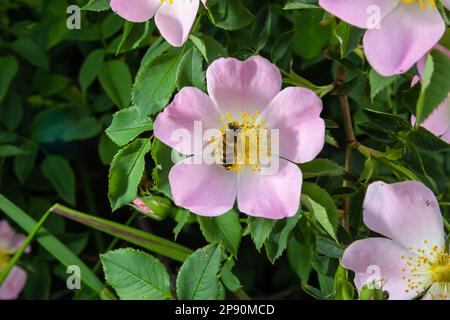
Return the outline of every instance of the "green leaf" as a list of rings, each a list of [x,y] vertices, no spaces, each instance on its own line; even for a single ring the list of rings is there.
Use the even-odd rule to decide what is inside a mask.
[[[286,4],[283,9],[286,10],[290,10],[309,9],[313,9],[320,8],[318,2],[318,0],[289,0]]]
[[[11,48],[17,53],[27,60],[28,62],[45,70],[48,71],[49,67],[49,60],[45,52],[42,48],[38,46],[32,41],[26,38],[20,38],[11,44]]]
[[[327,211],[325,207],[316,202],[310,198],[308,198],[310,203],[311,209],[312,212],[319,223],[332,238],[337,242],[338,242],[335,228],[329,220]]]
[[[101,161],[103,165],[110,165],[111,161],[113,160],[114,156],[120,149],[121,148],[111,140],[106,134],[102,134],[100,138],[99,144],[98,147],[98,153]]]
[[[0,71],[1,69],[0,76],[0,103],[1,103],[7,92],[11,82],[15,76],[18,70],[18,64],[16,58],[13,56],[8,56],[4,57],[0,57]]]
[[[226,288],[232,292],[234,292],[241,288],[242,286],[238,278],[232,273],[232,269],[233,269],[235,265],[235,261],[231,259],[232,260],[227,260],[224,264],[221,271],[221,278]]]
[[[344,252],[344,249],[336,243],[336,242],[324,237],[318,236],[316,240],[316,246],[317,252],[331,258],[341,258]]]
[[[427,57],[424,74],[421,84],[422,84],[422,90],[417,104],[416,115],[417,121],[416,125],[418,125],[428,118],[428,117],[448,96],[448,92],[450,92],[450,78],[447,73],[450,69],[450,59],[440,51],[435,50]]]
[[[299,166],[302,172],[303,178],[306,179],[325,176],[340,176],[345,173],[345,169],[341,166],[331,160],[325,159],[316,159],[309,162],[301,164]]]
[[[82,7],[82,10],[99,12],[101,11],[105,11],[110,9],[110,0],[90,0],[89,3]]]
[[[181,54],[165,54],[152,60],[147,64],[141,67],[136,77],[136,79],[132,93],[132,100],[134,105],[142,115],[149,115],[157,113],[165,107],[169,101],[176,87],[176,78],[181,58]]]
[[[248,10],[242,3],[241,0],[230,0],[226,1],[218,0],[208,0],[207,9],[208,7],[209,16],[213,24],[218,27],[227,30],[236,30],[244,27],[250,24],[253,18],[253,16]]]
[[[297,273],[301,280],[303,284],[307,284],[312,270],[312,255],[313,249],[308,245],[303,245],[296,241],[294,237],[292,237],[289,242],[287,251],[288,257],[289,262],[292,269]]]
[[[295,32],[296,31],[289,31],[284,33],[283,33],[275,42],[272,48],[271,55],[272,60],[273,62],[277,62],[283,58],[289,50],[291,46]]]
[[[272,11],[270,5],[266,4],[259,11],[256,17],[252,26],[251,33],[252,44],[255,48],[257,52],[261,51],[266,45],[269,39],[272,26]]]
[[[418,127],[413,130],[412,129],[406,137],[406,140],[413,144],[426,150],[433,151],[438,151],[449,150],[450,146],[449,144],[432,133],[422,127]]]
[[[221,265],[222,255],[220,244],[212,244],[198,250],[191,254],[181,267],[176,281],[177,295],[179,300],[213,300],[217,297],[219,289],[219,282],[217,278]]]
[[[181,262],[185,261],[186,259],[192,252],[191,250],[178,244],[152,234],[148,232],[133,228],[122,224],[83,213],[58,204],[56,204],[51,209],[52,212],[66,218],[77,222],[99,231],[103,232],[145,249]]]
[[[297,224],[299,217],[300,219],[301,212],[299,211],[295,216],[285,219],[277,221],[273,229],[271,234],[265,242],[265,248],[268,259],[270,260],[272,264],[281,256],[287,247],[288,242],[291,232]]]
[[[8,157],[14,157],[23,155],[27,154],[27,151],[23,149],[13,145],[0,145],[0,159]]]
[[[326,209],[327,219],[335,230],[337,227],[338,221],[337,212],[337,208],[333,200],[328,192],[321,188],[317,185],[313,183],[307,182],[303,182],[302,189],[302,195],[306,195],[312,200],[321,206]],[[319,207],[316,208],[319,209]]]
[[[222,243],[224,247],[230,251],[233,255],[237,256],[239,244],[241,239],[242,232],[242,228],[239,219],[239,214],[234,210],[232,210],[227,213],[213,218],[198,216],[198,220],[200,225],[201,230],[206,240],[211,243]]]
[[[385,77],[379,74],[374,70],[376,69],[372,69],[369,74],[369,79],[371,91],[371,98],[372,100],[384,89],[390,85],[397,79],[398,79],[398,75],[394,75],[389,77]]]
[[[205,59],[208,63],[212,63],[212,62],[220,57],[226,57],[226,49],[216,40],[210,36],[204,35],[198,37],[191,34],[189,38],[201,53]]]
[[[109,176],[109,190],[108,194],[112,209],[116,210],[124,205],[129,203],[136,198],[138,185],[142,177],[145,165],[145,156],[150,150],[150,139],[139,139],[120,150],[114,158],[111,164]]]
[[[344,58],[352,52],[359,44],[361,38],[366,30],[352,26],[344,21],[341,21],[334,31],[334,34],[338,40],[340,47],[340,52],[341,58]]]
[[[102,124],[94,117],[91,116],[80,119],[74,126],[68,128],[64,133],[63,141],[69,141],[86,140],[94,137],[98,135],[102,129]]]
[[[156,300],[171,299],[171,292],[169,275],[163,264],[155,258],[143,252],[128,248],[106,252],[106,253],[101,255],[101,259],[106,280],[114,288],[121,300]]]
[[[129,107],[132,82],[131,75],[128,66],[124,62],[117,60],[114,61],[110,61],[103,63],[100,69],[99,76],[100,83],[102,87],[111,99],[117,106],[120,110]]]
[[[30,139],[24,143],[21,147],[27,151],[27,155],[17,156],[14,160],[14,172],[21,184],[24,184],[32,172],[34,167],[38,151],[38,145]]]
[[[131,141],[143,132],[152,130],[153,124],[151,119],[145,116],[140,115],[139,111],[135,107],[131,107],[117,112],[113,115],[113,119],[111,125],[107,128],[106,133],[117,145],[122,146],[130,142]]]
[[[60,156],[48,155],[44,160],[41,165],[41,170],[44,176],[49,180],[53,187],[61,198],[71,205],[75,205],[75,175],[68,161],[64,158]]]
[[[65,266],[76,265],[80,267],[81,275],[81,281],[85,283],[90,288],[99,295],[105,290],[103,284],[91,270],[86,266],[84,262],[80,259],[63,244],[44,228],[41,228],[36,237],[37,242],[54,257]],[[2,195],[0,193],[0,210],[4,212],[7,216],[19,225],[25,232],[30,233],[38,223]]]
[[[102,66],[104,60],[105,52],[102,48],[97,50],[93,51],[87,56],[82,65],[79,74],[79,81],[82,93],[85,95],[88,87],[90,86],[97,76]]]
[[[151,150],[151,156],[155,163],[155,167],[153,168],[152,175],[153,180],[158,191],[159,191],[172,200],[172,196],[168,177],[170,170],[174,164],[172,160],[172,154],[173,150],[158,139],[154,139]]]
[[[248,227],[250,231],[251,237],[254,243],[257,250],[259,251],[270,234],[277,220],[268,219],[257,217],[249,217],[248,222]]]
[[[200,52],[196,47],[192,47],[184,54],[181,60],[178,71],[176,81],[178,90],[180,90],[184,87],[195,87],[205,92],[206,90],[205,79],[205,75],[204,71],[202,67],[203,62],[203,58]]]

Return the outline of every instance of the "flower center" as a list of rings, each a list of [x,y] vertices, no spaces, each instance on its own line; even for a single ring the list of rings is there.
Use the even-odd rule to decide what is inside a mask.
[[[430,269],[432,277],[435,282],[446,282],[450,283],[450,264],[445,265],[439,264],[435,264],[430,266]]]
[[[6,266],[10,259],[7,251],[1,248],[0,249],[0,270],[1,270]]]
[[[414,255],[407,257],[403,256],[401,257],[405,262],[406,265],[401,269],[405,274],[402,280],[407,280],[408,286],[405,292],[415,291],[418,294],[420,294],[428,289],[432,284],[438,284],[439,292],[437,297],[430,292],[433,299],[437,298],[444,299],[450,297],[450,254],[446,252],[446,247],[439,248],[437,245],[426,249],[414,249],[411,247],[408,248]],[[426,239],[423,244],[428,245],[428,241]]]
[[[174,0],[160,0],[160,1],[162,4],[167,1],[168,3],[169,1],[169,4],[173,5],[174,4]]]
[[[234,119],[230,113],[226,113],[226,116],[222,116],[221,119],[225,128],[219,128],[220,136],[217,138],[212,138],[211,141],[214,145],[214,155],[217,163],[222,165],[225,169],[230,171],[239,172],[246,167],[251,167],[252,171],[257,172],[261,171],[261,163],[266,159],[271,158],[271,149],[268,142],[268,136],[269,130],[264,126],[264,120],[257,120],[260,113],[257,109],[254,116],[245,112],[241,114],[241,119]]]
[[[418,4],[421,9],[423,9],[427,6],[431,8],[436,8],[436,1],[434,0],[400,0],[403,2],[407,4]]]

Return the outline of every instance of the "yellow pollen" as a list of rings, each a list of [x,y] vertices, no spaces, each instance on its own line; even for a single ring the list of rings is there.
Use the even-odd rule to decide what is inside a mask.
[[[430,296],[434,299],[446,299],[450,297],[450,254],[446,252],[447,247],[443,246],[441,249],[438,245],[430,246],[428,240],[422,241],[426,246],[423,248],[414,249],[411,245],[407,249],[413,254],[407,258],[403,255],[400,258],[404,261],[405,265],[401,270],[404,274],[401,280],[405,281],[405,292],[415,292],[418,294],[425,292],[432,286],[437,290],[436,295],[429,291]]]
[[[174,0],[160,0],[161,3],[164,3],[165,1],[169,2],[169,4],[173,5],[174,4]]]
[[[409,4],[418,4],[420,9],[424,9],[428,6],[430,8],[436,8],[436,1],[434,0],[400,0],[404,3]]]
[[[256,110],[254,115],[244,112],[240,113],[240,119],[234,118],[232,114],[228,112],[220,118],[225,128],[218,128],[221,136],[210,141],[214,144],[214,153],[217,163],[221,164],[225,169],[230,171],[239,172],[246,167],[250,167],[253,172],[261,172],[261,160],[265,157],[271,157],[271,148],[268,139],[268,128],[264,126],[264,120],[258,119],[260,111]]]

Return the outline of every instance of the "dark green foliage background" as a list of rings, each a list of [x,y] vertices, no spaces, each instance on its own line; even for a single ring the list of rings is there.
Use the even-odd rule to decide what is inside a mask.
[[[209,1],[209,11],[202,9],[191,38],[182,49],[171,48],[161,39],[152,20],[145,24],[131,25],[109,11],[81,11],[82,30],[66,29],[67,7],[73,3],[83,7],[88,0],[2,0],[0,6],[0,193],[37,220],[55,203],[59,202],[83,212],[110,220],[125,223],[135,211],[127,205],[138,190],[150,192],[170,205],[170,213],[161,222],[138,215],[130,225],[173,241],[175,227],[176,242],[194,250],[222,240],[224,253],[235,266],[226,265],[239,280],[246,293],[253,298],[280,299],[338,298],[335,276],[342,250],[353,240],[368,236],[369,232],[361,223],[361,207],[365,189],[370,182],[381,179],[390,182],[416,178],[431,188],[442,202],[448,202],[450,197],[448,145],[424,130],[411,129],[408,116],[415,110],[418,92],[408,89],[413,72],[390,79],[381,79],[365,61],[358,45],[362,32],[334,19],[316,6],[317,1]],[[145,159],[145,168],[127,176],[110,169],[113,156],[121,149],[130,156],[140,147],[151,138],[151,125],[155,115],[164,108],[176,90],[189,84],[205,90],[204,70],[217,56],[230,56],[243,59],[259,53],[277,64],[282,71],[286,85],[307,86],[325,97],[322,117],[327,119],[327,144],[320,156],[321,160],[302,166],[305,178],[301,212],[291,220],[275,222],[256,221],[234,211],[220,221],[196,217],[172,205],[165,171],[155,170],[155,164],[167,163],[167,149],[154,140]],[[98,295],[85,288],[74,293],[65,288],[66,270],[34,241],[32,254],[23,256],[19,263],[28,271],[29,279],[21,297],[27,299],[97,299]],[[104,279],[98,268],[99,254],[105,253],[114,237],[52,214],[44,226],[78,255]],[[338,94],[348,94],[357,138],[363,145],[385,153],[380,157],[354,151],[352,172],[343,172],[346,145]],[[310,199],[325,209],[325,216],[339,240],[339,245],[314,212]],[[338,222],[344,199],[350,200],[350,234]],[[181,265],[158,254],[173,280]],[[222,294],[233,298],[230,274],[221,275],[228,289]],[[133,108],[113,117],[119,122],[109,128],[114,114],[132,105],[146,116],[137,116]],[[130,136],[118,136],[113,130],[122,126],[133,126]],[[341,84],[335,81],[340,64],[347,70]],[[221,224],[239,233],[218,235]],[[120,240],[115,247],[129,247],[129,243]],[[266,236],[255,236],[255,230],[266,231]],[[441,42],[450,45],[449,32]],[[350,185],[342,188],[344,178]],[[170,73],[164,79],[162,71]]]

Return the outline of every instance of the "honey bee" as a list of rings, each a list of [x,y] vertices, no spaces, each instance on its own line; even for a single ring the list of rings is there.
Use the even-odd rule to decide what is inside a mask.
[[[238,135],[241,130],[238,124],[232,123],[228,123],[228,129],[222,137],[223,141],[222,142],[222,154],[221,161],[223,168],[230,169],[234,164],[235,157],[237,153],[237,145]],[[227,132],[233,133],[228,137]]]

